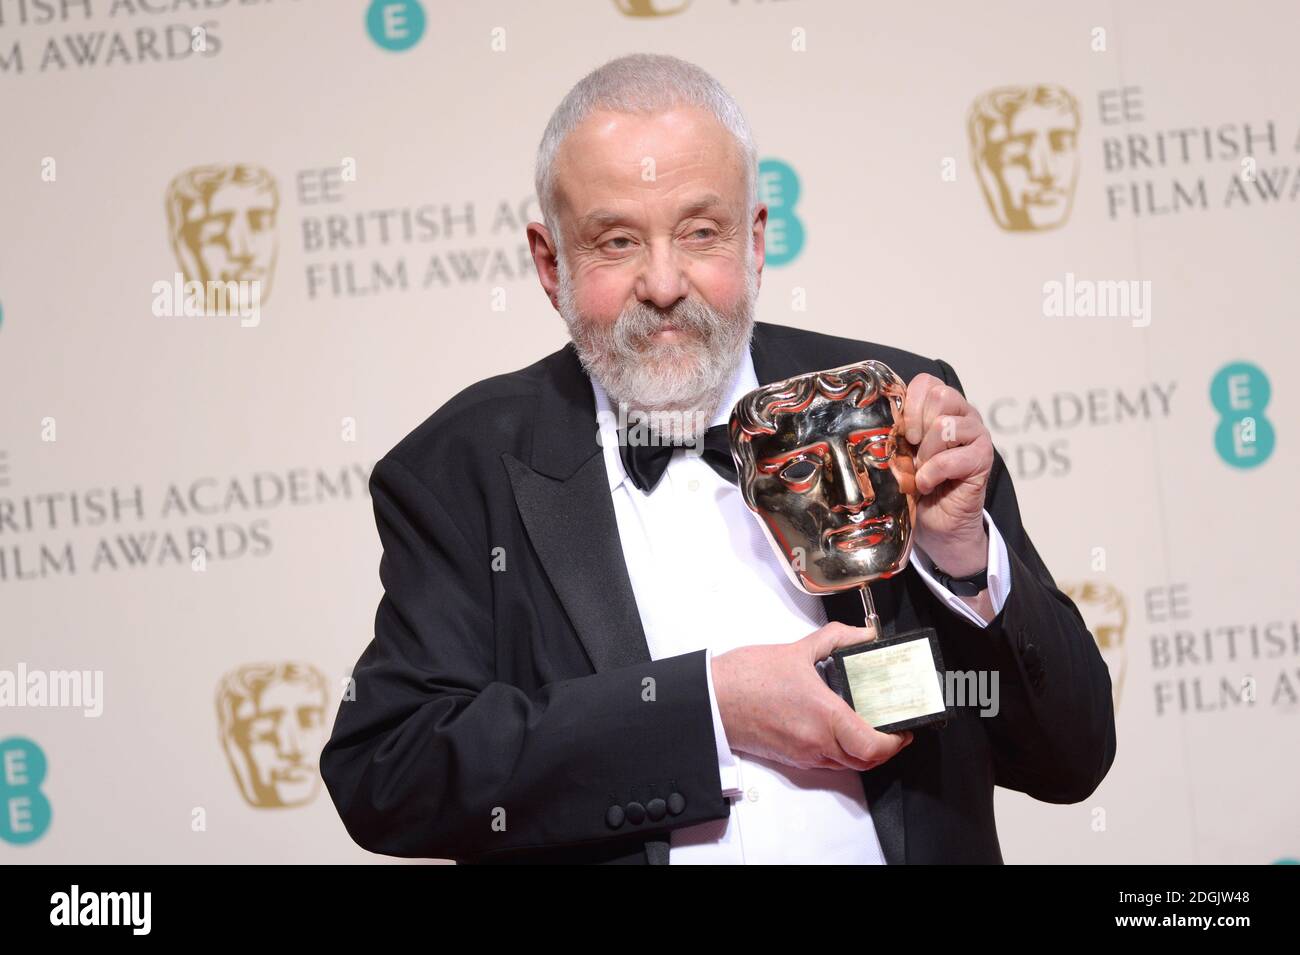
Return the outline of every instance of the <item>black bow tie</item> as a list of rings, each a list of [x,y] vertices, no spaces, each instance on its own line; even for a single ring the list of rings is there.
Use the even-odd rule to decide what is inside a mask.
[[[620,453],[627,473],[635,485],[642,490],[649,492],[658,484],[676,448],[686,446],[660,443],[630,445],[626,440],[624,431],[619,429]],[[733,484],[739,483],[730,448],[727,423],[709,427],[705,432],[702,444],[702,457],[718,474]]]

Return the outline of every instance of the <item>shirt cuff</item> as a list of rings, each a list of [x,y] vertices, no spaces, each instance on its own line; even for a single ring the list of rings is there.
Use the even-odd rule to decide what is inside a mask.
[[[1000,613],[1010,592],[1011,582],[1009,559],[1004,541],[987,511],[983,510],[983,516],[989,542],[987,559],[988,591],[995,616]],[[933,576],[933,563],[920,548],[914,546],[912,552],[912,564],[932,592],[938,597],[954,612],[964,617],[978,627],[983,628],[989,626],[986,621],[959,597],[941,585]]]
[[[717,703],[712,677],[711,659],[712,655],[711,648],[706,648],[705,662],[707,686],[716,748],[723,796],[741,793],[738,762],[731,752]]]

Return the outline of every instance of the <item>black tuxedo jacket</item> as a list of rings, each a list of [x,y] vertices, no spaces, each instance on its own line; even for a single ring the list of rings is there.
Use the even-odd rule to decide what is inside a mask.
[[[667,863],[670,830],[725,817],[702,651],[651,661],[621,548],[588,379],[570,344],[532,365],[476,383],[452,398],[376,463],[369,485],[383,551],[375,635],[354,668],[355,698],[343,701],[320,761],[322,777],[352,839],[377,854],[477,862]],[[944,607],[912,569],[871,586],[885,634],[929,626],[937,628],[946,669],[999,671],[1001,711],[993,718],[961,706],[945,728],[919,730],[912,745],[888,762],[859,776],[888,863],[1001,863],[992,792],[996,784],[1054,803],[1081,802],[1095,790],[1112,764],[1116,745],[1109,673],[1075,605],[1057,587],[1023,528],[1010,474],[996,455],[985,506],[1009,548],[1012,590],[1001,614],[984,630]],[[759,322],[750,345],[759,383],[872,358],[885,362],[905,380],[926,371],[961,389],[949,365],[885,346]],[[862,602],[852,592],[823,598],[829,619],[863,626]],[[656,681],[653,702],[642,691],[647,677]]]

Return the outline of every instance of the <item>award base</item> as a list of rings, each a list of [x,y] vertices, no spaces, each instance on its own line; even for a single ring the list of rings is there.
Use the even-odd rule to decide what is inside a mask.
[[[822,679],[867,722],[880,732],[896,732],[930,725],[943,726],[949,719],[943,689],[943,667],[937,632],[932,628],[923,628],[838,649],[816,666]]]

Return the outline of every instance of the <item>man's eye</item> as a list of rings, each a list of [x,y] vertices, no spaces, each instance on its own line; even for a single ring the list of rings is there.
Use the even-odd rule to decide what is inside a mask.
[[[791,463],[779,473],[781,478],[788,482],[797,484],[806,482],[812,478],[817,469],[813,462],[806,460],[802,460]]]
[[[691,232],[691,236],[694,238],[710,238],[716,235],[716,230],[708,227],[701,227]]]
[[[625,249],[629,246],[620,246],[614,247],[611,245],[616,242],[625,242],[629,243],[632,241],[627,237],[615,237],[604,242],[605,247],[613,247],[616,251],[620,251]]]

